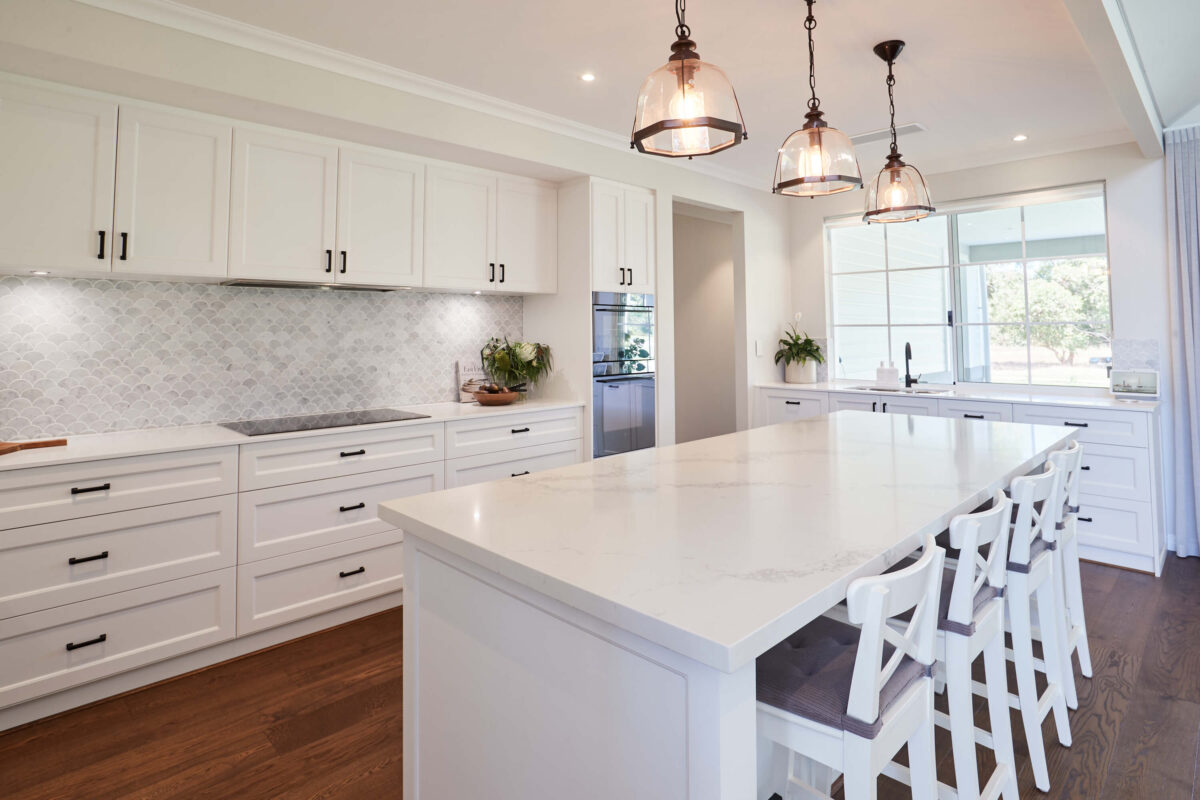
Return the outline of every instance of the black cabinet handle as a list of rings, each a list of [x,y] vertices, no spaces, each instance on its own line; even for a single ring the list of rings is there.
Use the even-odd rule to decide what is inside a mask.
[[[633,284],[633,272],[632,268],[627,268],[628,274],[628,281],[627,285],[632,286]]]
[[[962,417],[972,419],[977,419],[981,420],[985,418],[983,414],[974,414],[964,413]]]
[[[71,651],[85,647],[105,642],[107,639],[106,633],[101,635],[93,639],[87,641],[76,643],[72,642],[66,644],[66,650]]]
[[[340,274],[346,274],[347,270],[347,251],[345,250],[340,251],[341,259],[341,263]]]
[[[1085,517],[1079,516],[1078,515],[1077,520],[1081,522],[1085,522],[1089,523],[1093,522],[1093,518],[1089,517]]]
[[[505,266],[502,262],[499,266],[500,268],[500,273],[499,282],[501,283],[505,282]]]
[[[625,268],[620,268],[621,277],[620,280],[620,285],[626,285],[625,276]]]
[[[327,261],[325,272],[328,273],[332,273],[332,267],[333,251],[329,249],[325,250]]]
[[[365,573],[365,566],[361,566],[355,570],[347,571],[339,571],[339,578],[344,578],[359,574]]]
[[[129,234],[125,232],[120,233],[121,241],[121,252],[118,259],[123,261],[127,260],[127,251]]]
[[[1079,468],[1084,471],[1089,471],[1091,470],[1091,466],[1084,465]]]
[[[104,484],[96,486],[80,488],[81,487],[74,487],[70,490],[72,495],[76,495],[110,490],[112,484],[108,483],[104,483]]]
[[[523,427],[525,428],[511,429],[511,433],[514,434],[527,432],[531,431],[529,427]]]
[[[99,560],[107,559],[110,553],[106,550],[98,554],[86,557],[77,558],[73,557],[69,558],[68,565],[74,565]]]
[[[1077,422],[1065,421],[1064,424],[1068,426],[1078,427],[1085,428],[1089,427],[1089,423],[1081,423]]]
[[[339,512],[345,513],[346,512],[357,510],[365,508],[365,502],[361,502],[357,504],[349,506],[339,506]]]
[[[97,258],[101,260],[105,259],[105,249],[106,231],[100,229],[99,234],[99,250]]]
[[[803,403],[800,401],[785,400],[785,404],[790,405],[800,405]]]
[[[530,474],[531,473],[527,470],[525,471],[511,474],[511,477],[517,477]]]
[[[882,405],[882,412],[885,413],[887,412],[887,402],[883,402]]]
[[[489,278],[489,282],[495,282],[496,275],[495,274],[495,263],[489,263],[490,273]]]
[[[340,457],[348,457],[364,455],[366,454],[366,449],[361,449],[356,451],[346,451],[340,452]]]
[[[877,405],[878,405],[877,401],[873,401],[872,404],[872,412],[878,411],[877,410]]]

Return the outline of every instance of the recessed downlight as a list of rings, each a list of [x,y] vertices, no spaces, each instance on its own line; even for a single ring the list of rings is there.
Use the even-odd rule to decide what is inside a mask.
[[[477,290],[473,292],[473,295],[481,295],[482,293],[483,292]]]
[[[580,79],[584,82],[591,82],[595,81],[596,77],[593,73],[589,72],[585,72],[580,75]]]
[[[1013,142],[1023,142],[1028,139],[1027,135],[1023,134],[1018,134],[1013,137]]]
[[[29,274],[36,276],[47,276],[51,274],[48,270],[31,270]]]

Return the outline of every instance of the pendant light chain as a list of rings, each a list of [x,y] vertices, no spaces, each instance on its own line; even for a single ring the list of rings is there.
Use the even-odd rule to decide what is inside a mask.
[[[896,82],[893,72],[893,61],[888,61],[888,74],[886,83],[888,88],[891,142],[891,154],[895,155],[898,151],[897,140],[897,135],[895,121],[895,112],[893,88]]]
[[[809,80],[811,97],[808,103],[809,109],[815,111],[819,109],[820,102],[816,95],[815,66],[815,52],[813,36],[813,31],[816,26],[816,21],[812,11],[815,0],[807,0],[808,12],[804,25],[807,32],[808,44],[809,72]]]
[[[686,24],[685,20],[686,8],[686,0],[675,0],[675,8],[677,20],[676,35],[681,38],[686,38],[690,37],[690,28]]]

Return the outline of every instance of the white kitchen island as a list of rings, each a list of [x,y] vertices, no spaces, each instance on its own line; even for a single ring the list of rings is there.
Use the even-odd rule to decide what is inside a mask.
[[[379,515],[405,532],[404,673],[404,796],[407,800],[575,798],[678,798],[746,800],[756,797],[755,658],[843,598],[851,579],[881,572],[916,548],[925,534],[941,532],[955,514],[971,511],[1016,476],[1031,471],[1076,434],[1067,427],[845,412],[669,447],[647,450],[527,476],[384,503]]]

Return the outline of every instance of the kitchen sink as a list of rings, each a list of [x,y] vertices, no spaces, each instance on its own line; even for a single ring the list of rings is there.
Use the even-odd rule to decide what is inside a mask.
[[[916,388],[894,387],[862,386],[857,386],[850,389],[857,391],[864,391],[876,393],[884,392],[902,394],[931,395],[941,395],[951,393],[951,389]]]

